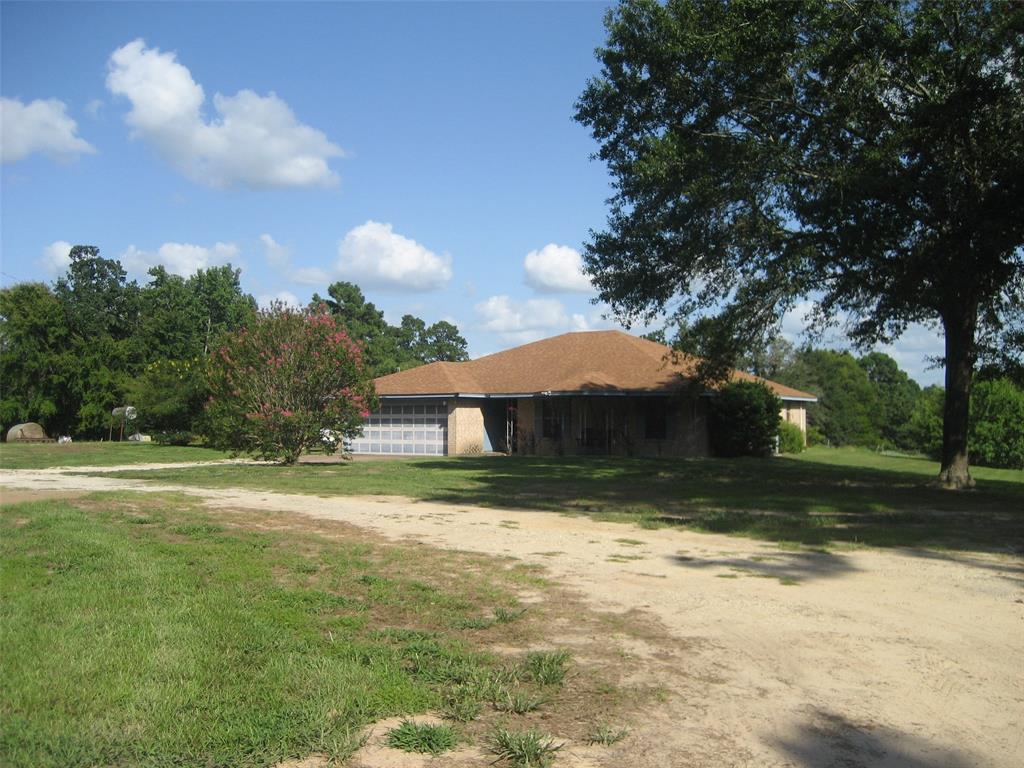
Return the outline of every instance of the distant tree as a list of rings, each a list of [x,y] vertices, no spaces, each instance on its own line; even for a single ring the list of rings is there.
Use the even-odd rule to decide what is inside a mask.
[[[441,361],[456,362],[465,361],[469,359],[466,339],[459,332],[455,325],[446,321],[438,321],[427,328],[423,334],[421,344],[418,350],[418,358],[425,363]]]
[[[41,423],[48,433],[63,433],[70,430],[77,406],[72,393],[74,378],[77,374],[69,349],[69,331],[64,307],[47,286],[40,283],[22,283],[0,290],[0,423],[6,428],[17,422],[33,421]]]
[[[77,245],[70,248],[68,272],[56,280],[54,292],[65,308],[70,329],[75,336],[87,340],[106,337],[119,341],[129,338],[139,327],[139,287],[134,281],[129,282],[125,271],[118,261],[101,257],[97,246]]]
[[[795,346],[782,336],[776,336],[763,345],[759,345],[754,349],[749,351],[738,360],[737,367],[759,377],[771,380],[779,380],[793,364],[796,352]]]
[[[145,355],[139,343],[140,315],[140,288],[134,281],[128,281],[126,272],[118,261],[103,258],[95,246],[76,245],[71,249],[68,271],[54,283],[54,293],[64,309],[69,330],[68,349],[73,360],[74,374],[70,388],[74,411],[71,427],[75,433],[97,438],[107,433],[111,408],[125,404],[125,396],[132,377],[143,364]]]
[[[391,329],[391,334],[395,339],[399,349],[410,363],[417,364],[424,353],[426,330],[426,323],[420,318],[407,314],[401,318],[399,326]]]
[[[912,444],[907,433],[907,426],[921,391],[921,387],[901,369],[893,358],[881,352],[872,352],[860,358],[857,362],[865,372],[869,381],[874,388],[881,418],[878,420],[883,440],[893,446],[901,448],[911,448]]]
[[[140,328],[140,342],[144,348],[144,356],[147,361],[196,359],[202,356],[206,340],[205,316],[198,295],[184,278],[167,272],[162,265],[149,270],[150,282],[141,288],[140,303],[142,308]]]
[[[367,368],[374,378],[427,363],[444,360],[459,361],[468,359],[467,344],[455,325],[442,320],[428,327],[422,319],[409,314],[404,315],[397,327],[388,325],[382,311],[366,299],[359,287],[349,282],[335,282],[328,289],[328,299],[314,294],[311,305],[323,304],[335,315],[348,331],[351,337],[362,344]]]
[[[341,281],[329,285],[327,298],[314,294],[310,305],[323,303],[345,328],[351,338],[362,345],[365,364],[371,376],[376,377],[401,370],[403,361],[413,359],[400,349],[398,338],[386,321],[382,312],[372,302],[368,302],[359,287],[353,283]]]
[[[782,401],[765,385],[751,382],[732,382],[722,386],[710,400],[711,418],[710,433],[713,453],[725,457],[750,456],[766,456],[771,455],[779,430]]]
[[[876,447],[880,441],[883,416],[876,391],[864,370],[850,353],[808,348],[799,351],[795,356],[793,362],[781,377],[781,383],[816,394],[820,400],[807,406],[807,424],[816,428],[828,442],[834,445],[860,445]]]
[[[236,330],[251,322],[256,312],[256,300],[241,289],[241,270],[228,264],[199,270],[186,281],[189,290],[195,295],[198,306],[199,331],[203,339],[203,355],[208,354],[215,340],[219,334]]]
[[[323,429],[340,438],[351,438],[362,432],[363,420],[375,403],[375,394],[362,359],[361,347],[352,340],[336,317],[320,306],[298,313],[279,304],[259,313],[249,326],[224,336],[208,366],[208,385],[211,393],[203,426],[212,446],[293,464],[305,450],[321,443]]]
[[[945,334],[946,397],[940,479],[951,488],[972,486],[968,465],[969,401],[976,361],[999,348],[1024,325],[1024,15],[1024,4],[977,0],[832,3],[808,0],[779,3],[708,0],[626,0],[606,15],[607,43],[598,52],[603,72],[591,80],[577,103],[576,119],[591,129],[615,185],[607,231],[593,233],[583,260],[600,296],[625,323],[648,319],[672,305],[684,319],[715,313],[727,331],[711,336],[721,343],[711,359],[729,360],[761,338],[804,296],[815,302],[818,323],[846,317],[852,339],[862,346],[897,339],[911,322],[938,323]]]

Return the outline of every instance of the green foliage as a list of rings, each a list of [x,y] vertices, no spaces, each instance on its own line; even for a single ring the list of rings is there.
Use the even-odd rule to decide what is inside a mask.
[[[1024,325],[1024,82],[1018,75],[1024,54],[1024,5],[993,2],[895,3],[759,2],[704,0],[624,0],[606,16],[607,42],[597,52],[602,68],[577,101],[576,119],[591,130],[614,182],[606,231],[594,232],[583,259],[602,300],[625,320],[646,320],[670,308],[685,322],[713,315],[719,320],[705,354],[729,357],[777,325],[783,313],[805,298],[814,302],[819,326],[838,316],[850,318],[850,336],[862,346],[894,340],[913,322],[939,322],[946,336],[949,397],[943,462],[950,484],[966,484],[967,406],[975,356],[1009,347]],[[868,423],[842,433],[844,443],[870,437]]]
[[[277,304],[269,310],[259,313],[251,325],[225,337],[209,362],[207,384],[211,393],[206,412],[206,432],[212,446],[293,464],[304,451],[321,442],[323,430],[343,439],[360,435],[364,419],[374,405],[375,395],[364,365],[360,347],[322,307],[299,313]]]
[[[847,445],[860,445],[875,447],[881,442],[881,425],[883,417],[876,390],[872,385],[864,369],[849,352],[807,349],[799,352],[784,383],[817,394],[820,400],[807,406],[808,423],[818,428],[830,444],[838,446]]]
[[[387,735],[387,744],[391,747],[408,752],[425,753],[436,755],[454,749],[458,742],[457,734],[450,726],[428,724],[407,720],[403,720],[398,727],[391,730]]]
[[[903,449],[912,449],[913,444],[907,431],[907,427],[921,392],[920,386],[901,370],[894,359],[882,352],[872,352],[860,358],[857,362],[865,372],[868,380],[874,389],[878,412],[876,422],[879,426],[882,439],[887,445]]]
[[[148,364],[141,374],[128,386],[128,397],[139,413],[138,426],[141,431],[167,434],[195,429],[208,397],[201,358],[187,360],[161,359]]]
[[[906,432],[908,441],[913,449],[934,459],[938,459],[942,447],[943,413],[945,394],[941,387],[933,385],[923,389],[911,413]]]
[[[67,273],[57,280],[52,290],[41,284],[20,284],[0,292],[0,378],[5,383],[0,408],[0,422],[39,420],[51,434],[71,433],[78,437],[106,437],[113,407],[133,403],[139,410],[141,427],[176,431],[190,429],[200,407],[194,378],[176,383],[168,371],[171,364],[193,363],[205,357],[211,339],[221,332],[232,330],[252,315],[256,303],[240,291],[239,271],[227,266],[201,270],[187,280],[168,273],[160,266],[150,271],[151,281],[142,288],[129,280],[119,261],[102,258],[95,246],[73,246]]]
[[[805,449],[804,436],[800,428],[795,424],[785,421],[781,421],[779,425],[779,452],[784,453],[795,454],[800,453]]]
[[[748,456],[769,456],[772,450],[780,421],[781,400],[763,384],[751,382],[737,381],[724,385],[711,400],[709,430],[713,451],[716,455],[725,457]]]
[[[1018,386],[1008,379],[982,380],[976,384],[972,393],[971,412],[971,458],[973,462],[986,466],[1024,469],[1024,388]]]
[[[40,423],[49,435],[67,431],[74,402],[72,393],[75,379],[73,360],[68,351],[69,334],[62,304],[44,284],[24,283],[0,290],[0,408],[0,424],[4,429],[18,422],[33,421]]]

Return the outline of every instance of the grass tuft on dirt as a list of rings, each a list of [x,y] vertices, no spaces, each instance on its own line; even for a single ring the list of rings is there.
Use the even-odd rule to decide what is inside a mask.
[[[557,744],[551,736],[536,729],[517,731],[504,728],[497,728],[492,735],[491,750],[497,757],[496,762],[504,761],[515,768],[545,768],[551,765],[557,752],[562,748],[563,744]]]
[[[458,743],[458,736],[450,725],[419,723],[409,720],[403,720],[397,728],[391,730],[387,735],[387,746],[409,752],[438,755],[455,748]]]

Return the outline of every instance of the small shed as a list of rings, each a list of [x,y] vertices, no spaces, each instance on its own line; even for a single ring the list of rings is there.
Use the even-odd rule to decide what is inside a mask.
[[[8,431],[6,438],[7,442],[46,442],[50,441],[42,427],[38,423],[32,422],[13,425]]]

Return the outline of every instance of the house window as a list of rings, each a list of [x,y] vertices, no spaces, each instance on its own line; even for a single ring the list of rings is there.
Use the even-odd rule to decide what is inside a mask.
[[[566,432],[570,421],[570,414],[571,402],[569,398],[549,398],[542,401],[542,438],[561,439]]]
[[[667,436],[667,400],[664,398],[650,398],[645,403],[645,439],[665,439]]]

